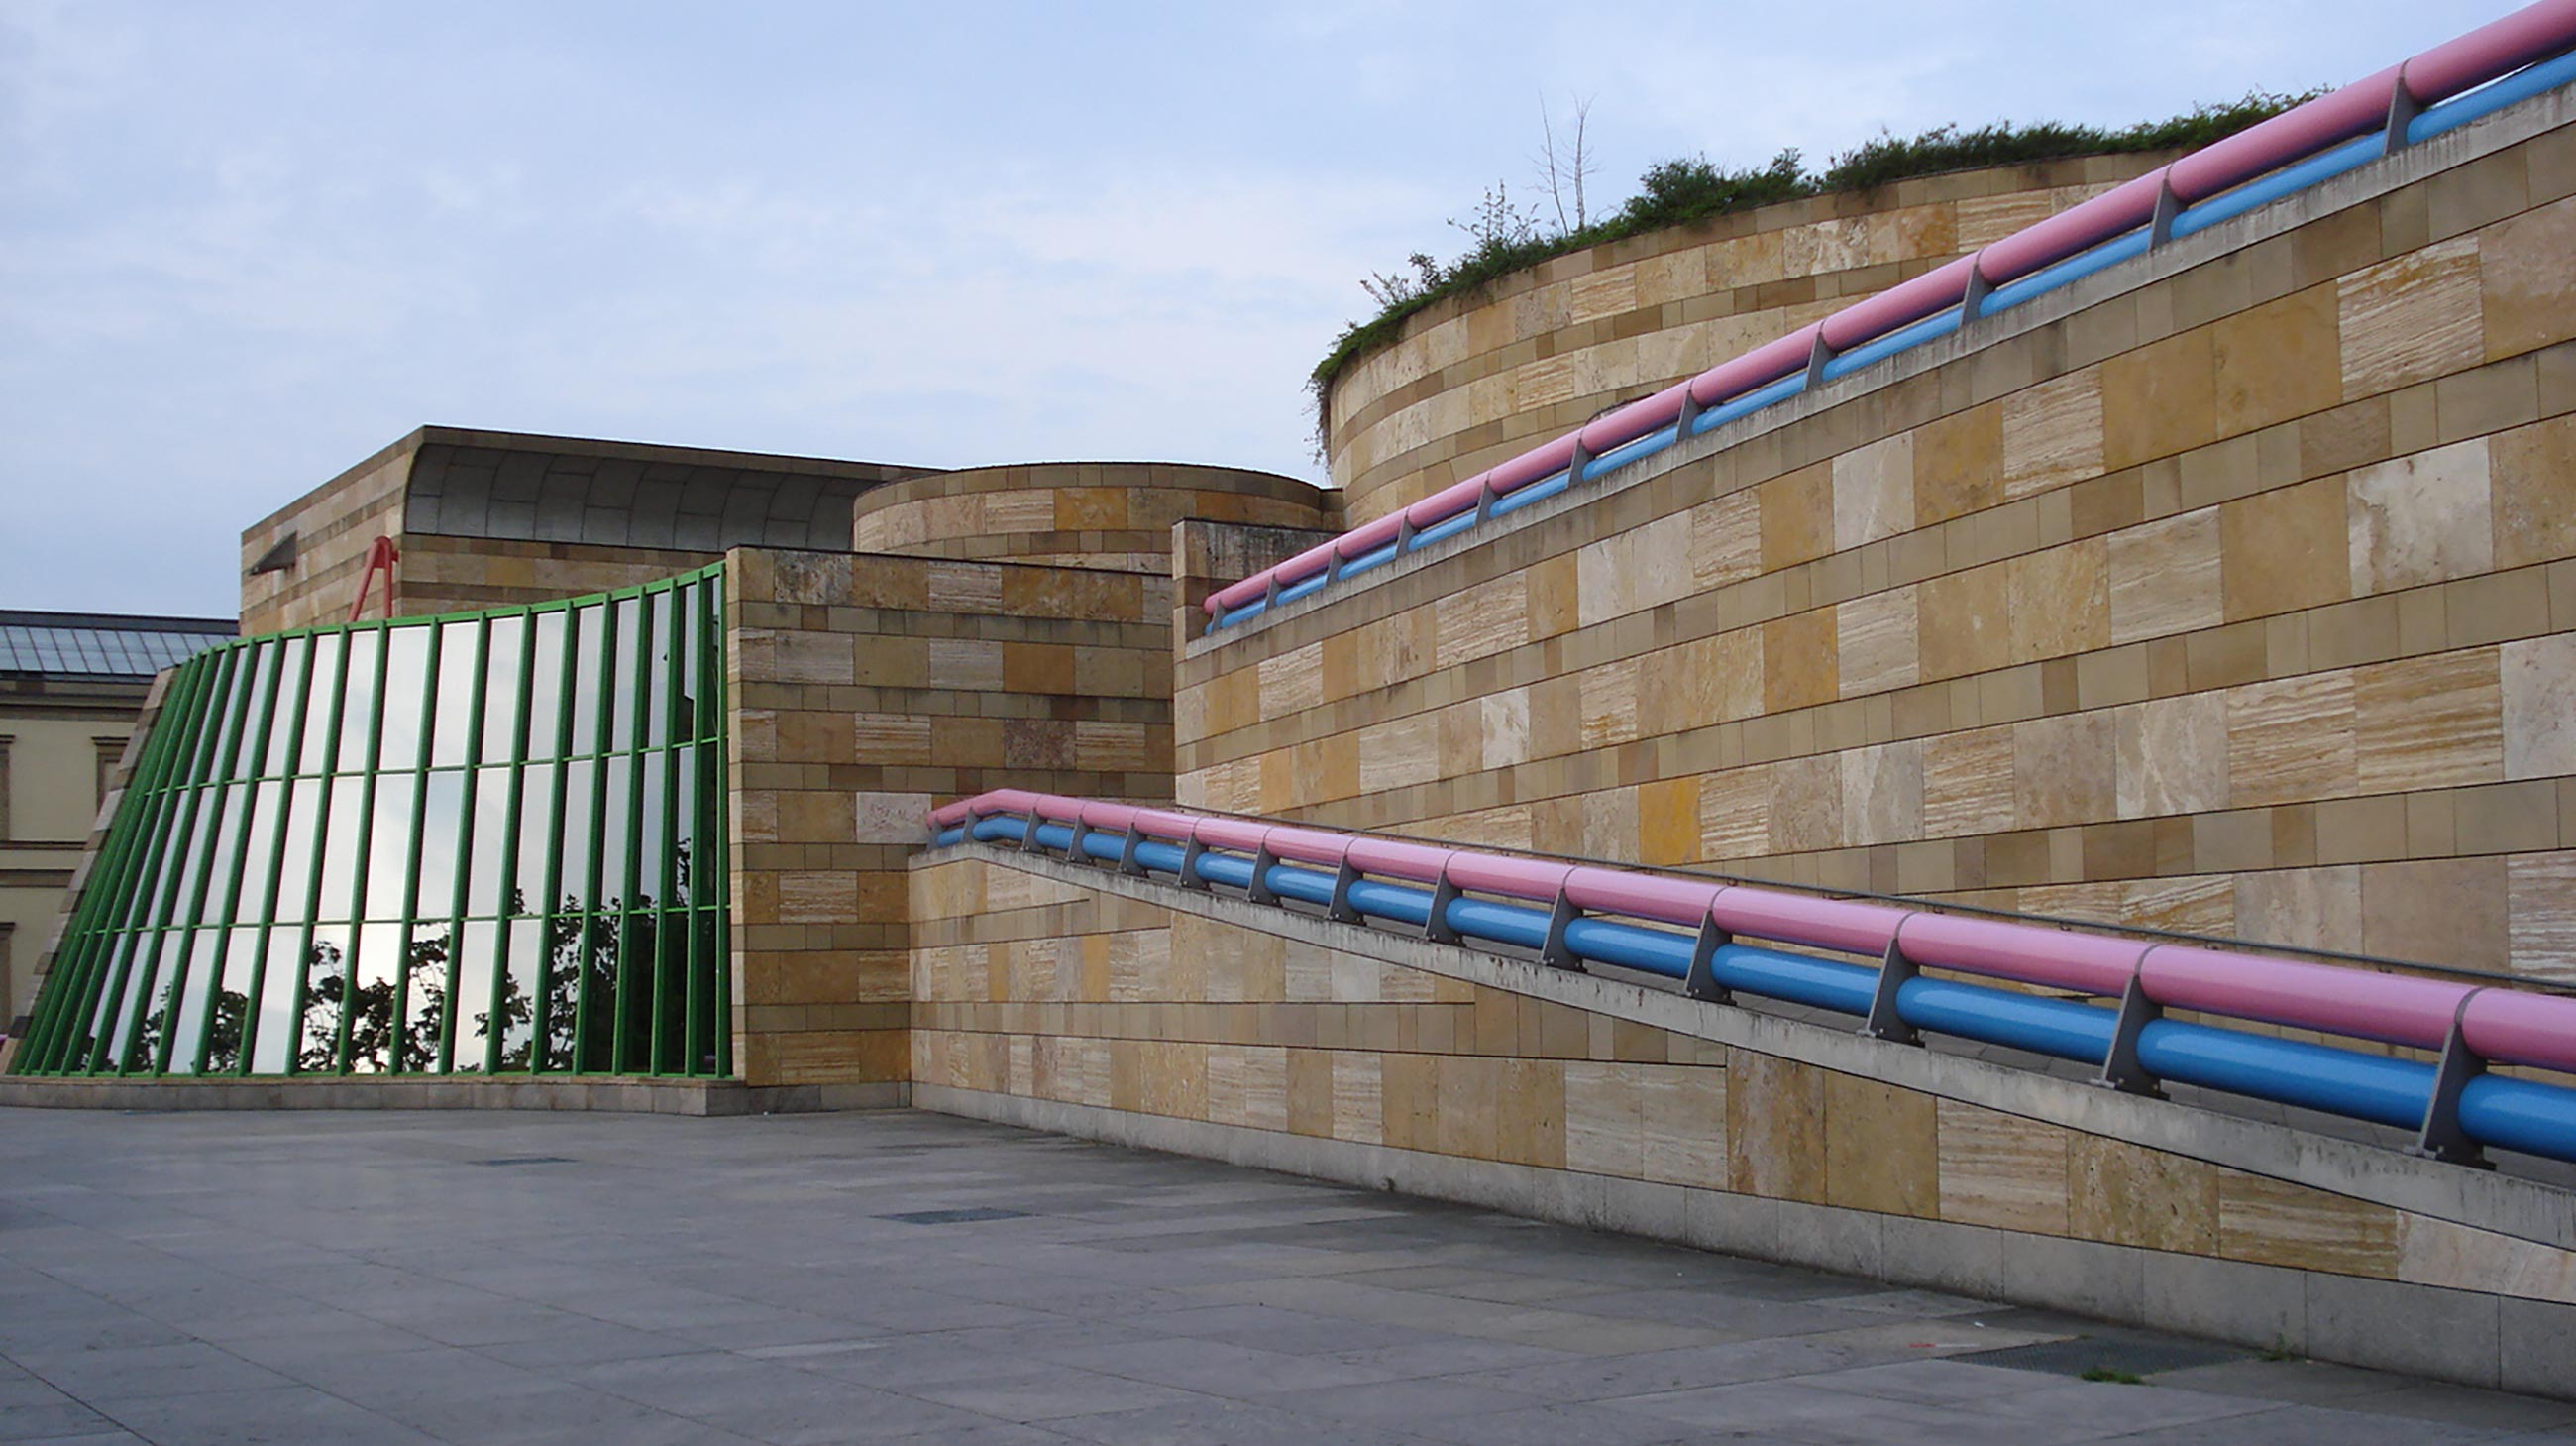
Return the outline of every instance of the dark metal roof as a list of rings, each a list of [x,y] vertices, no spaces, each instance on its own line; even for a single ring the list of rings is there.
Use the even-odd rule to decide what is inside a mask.
[[[0,610],[0,674],[76,677],[146,678],[207,648],[237,635],[237,625],[232,619],[214,619]]]

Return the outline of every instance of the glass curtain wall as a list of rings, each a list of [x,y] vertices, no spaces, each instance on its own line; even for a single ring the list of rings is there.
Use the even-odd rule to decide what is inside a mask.
[[[730,1076],[721,568],[711,568],[630,591],[470,615],[365,623],[243,640],[201,654],[178,667],[63,940],[15,1068],[20,1074],[224,1076],[519,1073]]]

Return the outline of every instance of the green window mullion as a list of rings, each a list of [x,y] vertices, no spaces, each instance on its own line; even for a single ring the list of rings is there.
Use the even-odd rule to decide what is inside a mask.
[[[209,922],[207,905],[216,883],[213,862],[225,855],[222,837],[227,808],[238,785],[231,777],[243,740],[257,672],[256,645],[241,648],[225,700],[231,719],[220,727],[205,792],[211,794],[209,832],[202,843],[192,844],[204,860],[188,905],[187,924],[190,932],[183,937],[177,973],[173,975],[152,1074],[167,1074],[177,1053],[179,1022],[189,992],[207,987],[205,981],[193,976],[196,935],[209,927],[216,928],[215,953],[206,966],[219,981],[230,930]],[[193,1067],[197,1052],[192,1048],[188,1057]],[[199,1034],[203,1036],[205,1019],[201,1014]]]
[[[243,880],[252,860],[251,840],[261,822],[257,808],[259,793],[258,772],[266,757],[284,670],[276,642],[264,642],[251,645],[253,657],[279,660],[267,669],[267,684],[259,701],[255,728],[235,729],[235,743],[249,745],[247,773],[233,784],[244,793],[240,840],[224,887],[219,936],[210,979],[201,986],[209,992],[191,1060],[191,1074],[204,1074],[215,1030],[216,1014],[229,964],[229,953],[239,915]],[[251,677],[257,678],[261,669],[254,666]],[[266,852],[275,854],[274,843]]]
[[[257,1045],[270,945],[276,925],[275,915],[286,864],[285,851],[294,821],[294,771],[300,756],[310,707],[300,704],[288,724],[285,773],[279,780],[276,843],[272,849],[258,910],[259,924],[241,1047],[240,1074],[250,1074]],[[300,700],[309,700],[316,649],[310,642],[300,650],[300,673],[295,696]]]
[[[733,952],[730,926],[732,809],[730,787],[729,670],[732,663],[728,646],[722,572],[712,572],[709,599],[711,619],[708,641],[712,660],[704,675],[703,690],[708,694],[711,725],[707,755],[715,779],[711,805],[713,869],[708,871],[717,923],[714,931],[714,1004],[718,1078],[733,1078],[735,1071],[732,1047],[731,993]]]
[[[441,656],[445,627],[429,623],[418,744],[413,762],[413,815],[407,838],[402,904],[402,939],[390,1015],[389,1072],[402,1073],[404,1046],[410,1017],[409,1001],[419,901],[419,872],[428,807],[429,770],[438,713],[437,696],[441,678]]]
[[[644,961],[628,957],[636,920],[639,916],[638,895],[642,885],[642,859],[645,768],[651,684],[650,657],[654,618],[648,602],[640,598],[636,607],[637,635],[630,645],[635,666],[628,761],[630,782],[630,798],[623,894],[617,937],[617,1016],[613,1037],[615,1072],[622,1074],[650,1072],[633,1068],[630,1021],[635,1012],[632,999],[636,973]],[[646,1000],[648,1010],[657,1002]]]
[[[363,772],[359,776],[360,797],[355,838],[348,842],[352,857],[348,950],[344,960],[342,1017],[334,1057],[335,1072],[348,1074],[356,1013],[359,968],[361,964],[373,819],[384,716],[388,702],[386,691],[392,648],[389,628],[380,627],[374,654],[373,706],[368,711],[366,746],[361,756]],[[397,1054],[398,1044],[390,1047]]]
[[[456,865],[451,902],[447,977],[443,991],[442,1017],[438,1025],[437,1068],[440,1073],[452,1072],[455,1034],[460,1005],[461,966],[470,883],[485,862],[472,857],[483,736],[489,690],[484,674],[491,660],[492,615],[487,614],[476,620],[475,683],[466,730],[466,747],[460,786]]]
[[[606,810],[610,790],[606,746],[610,743],[618,642],[618,614],[613,602],[603,600],[598,608],[601,629],[596,704],[598,760],[594,770],[589,828],[592,843],[586,861],[580,941],[577,951],[579,975],[575,1004],[574,1053],[576,1071],[587,1070],[591,1059],[589,1043],[601,1026],[593,990],[597,972],[592,966],[591,927],[601,914],[600,899],[606,872]],[[612,936],[611,959],[616,955]]]
[[[40,1014],[28,1058],[34,1067],[50,1073],[70,1073],[69,1059],[88,1054],[83,1033],[94,1025],[99,1011],[99,992],[109,976],[108,964],[124,935],[123,922],[130,913],[133,881],[149,860],[158,837],[158,820],[169,799],[162,788],[211,662],[201,657],[184,664],[165,692],[163,704],[110,828],[102,858],[87,884],[73,927],[66,930],[65,958],[56,967],[70,966],[49,990],[55,1007]]]
[[[700,913],[705,894],[710,830],[706,826],[710,795],[709,755],[713,750],[707,739],[708,697],[713,685],[708,663],[709,599],[716,582],[702,575],[695,588],[684,595],[694,616],[686,618],[689,645],[695,655],[698,686],[689,723],[692,767],[692,811],[688,823],[691,844],[690,875],[683,919],[686,933],[685,1048],[686,1073],[699,1076],[712,1064],[712,1052],[701,1047],[710,1021],[700,996],[713,966],[701,938]]]
[[[150,924],[141,927],[150,931],[151,958],[137,985],[122,1003],[126,1017],[122,1030],[124,1045],[111,1048],[116,1057],[111,1071],[119,1075],[135,1073],[135,1056],[154,991],[163,978],[162,956],[170,947],[172,932],[178,932],[180,952],[175,964],[184,980],[187,940],[184,933],[170,929],[180,887],[185,875],[185,860],[172,859],[182,870],[163,896]],[[173,843],[180,849],[196,848],[196,819],[214,785],[203,781],[210,776],[222,731],[219,713],[229,698],[243,649],[227,649],[201,719],[185,781],[186,793]],[[163,1053],[155,1047],[156,1060]]]
[[[201,773],[200,756],[212,743],[205,717],[219,706],[233,648],[207,657],[207,670],[183,720],[168,774],[160,789],[161,806],[139,886],[125,903],[116,933],[134,942],[122,950],[114,984],[100,1002],[92,1024],[96,1032],[86,1073],[125,1073],[134,1029],[128,1022],[143,1017],[134,1000],[137,994],[147,995],[157,967],[160,944],[158,906],[166,891],[175,893],[175,881],[167,879],[170,869],[183,869],[196,797],[192,783]]]
[[[344,728],[352,633],[339,631],[327,705],[308,693],[304,707],[309,718],[317,708],[327,707],[321,768],[316,796],[311,858],[307,861],[306,900],[291,1013],[296,1039],[288,1054],[288,1073],[302,1073],[302,1054],[320,912],[321,884],[330,843],[327,833],[337,782],[334,770]],[[351,1002],[353,951],[343,955],[342,1010],[345,1019]]]
[[[509,896],[517,877],[525,770],[539,629],[534,611],[525,614],[509,747],[507,795],[504,807],[503,848],[508,857],[499,862],[504,885],[498,908],[485,1040],[485,1073],[499,1072],[507,1029],[504,1011],[505,989],[512,979],[510,937],[515,921],[513,915],[527,907],[523,898],[515,911]]]
[[[664,745],[658,760],[663,774],[663,835],[655,841],[660,857],[660,883],[655,935],[654,996],[651,1036],[654,1073],[668,1072],[673,1053],[669,1036],[674,1027],[681,1031],[681,1052],[687,1050],[685,978],[680,1019],[672,1019],[670,976],[676,947],[685,970],[686,935],[693,933],[687,913],[680,911],[677,844],[683,833],[679,766],[684,722],[681,711],[685,676],[686,647],[693,638],[681,607],[685,594],[675,589],[664,597],[654,611],[667,614],[669,622],[664,708]],[[674,942],[670,923],[677,918],[684,938]],[[684,1058],[678,1073],[685,1075],[696,1072]]]
[[[544,1073],[551,1065],[547,1049],[553,1022],[549,1015],[557,910],[561,899],[563,842],[570,770],[570,759],[583,608],[564,608],[562,658],[557,691],[558,705],[554,731],[552,796],[548,808],[549,827],[541,897],[534,911],[540,929],[535,993],[531,1010],[530,1073]]]

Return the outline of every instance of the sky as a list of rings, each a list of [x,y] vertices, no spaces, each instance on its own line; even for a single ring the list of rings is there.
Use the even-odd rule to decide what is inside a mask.
[[[2502,0],[2159,0],[2159,4],[1342,4],[862,4],[856,0],[336,3],[0,0],[0,607],[231,615],[241,529],[424,423],[942,466],[1045,460],[1172,459],[1269,469],[1320,481],[1304,379],[1342,327],[1374,310],[1360,283],[1419,250],[1450,256],[1487,186],[1530,191],[1542,115],[1589,99],[1595,210],[1614,205],[1652,162],[1695,153],[1736,168],[1797,146],[1815,167],[1877,134],[2007,119],[2126,124],[2245,94],[2344,83],[2508,11]]]

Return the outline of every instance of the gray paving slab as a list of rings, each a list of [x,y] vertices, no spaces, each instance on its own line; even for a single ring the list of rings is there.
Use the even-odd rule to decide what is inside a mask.
[[[1628,1446],[1750,1438],[1809,1443],[2304,1442],[2332,1445],[2571,1440],[2576,1406],[2186,1344],[2083,1320],[1167,1156],[911,1112],[705,1121],[651,1116],[0,1113],[0,1443],[472,1442],[477,1446],[916,1443],[974,1446],[1161,1443]],[[2192,1359],[2137,1386],[2081,1382],[2059,1367],[2094,1347],[2130,1359]]]

